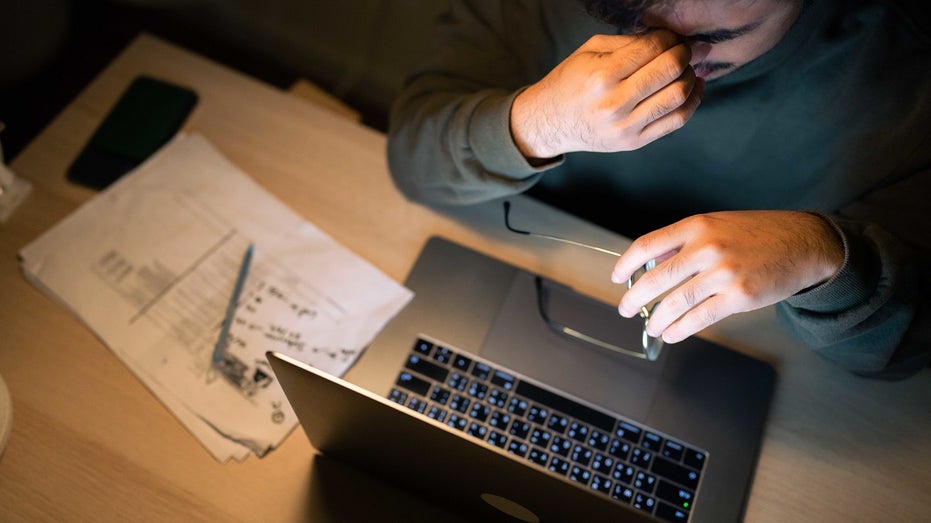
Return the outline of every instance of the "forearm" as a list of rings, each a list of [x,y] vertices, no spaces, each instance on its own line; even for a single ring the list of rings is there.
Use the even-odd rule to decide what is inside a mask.
[[[509,129],[509,112],[515,93],[497,89],[489,89],[472,92],[451,91],[438,95],[435,81],[425,78],[413,84],[395,104],[392,113],[388,144],[388,160],[392,176],[399,189],[412,200],[437,203],[468,204],[522,192],[534,184],[544,170],[556,164],[531,165],[521,154],[512,140]]]

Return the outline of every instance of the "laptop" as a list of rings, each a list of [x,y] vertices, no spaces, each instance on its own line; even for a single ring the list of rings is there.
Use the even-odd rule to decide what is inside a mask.
[[[771,365],[696,337],[664,348],[657,360],[649,361],[610,351],[553,327],[560,325],[612,344],[637,349],[642,342],[642,320],[619,317],[615,308],[506,263],[436,236],[427,241],[405,283],[416,296],[376,337],[356,366],[356,383],[341,380],[281,354],[268,352],[270,364],[312,445],[324,454],[376,475],[395,485],[414,486],[419,493],[477,521],[630,521],[730,522],[742,519],[776,378]]]

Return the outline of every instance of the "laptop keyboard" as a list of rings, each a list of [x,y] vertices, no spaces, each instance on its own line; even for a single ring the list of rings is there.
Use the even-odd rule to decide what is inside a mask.
[[[697,491],[707,456],[706,452],[637,423],[582,404],[554,390],[476,357],[421,338],[416,341],[389,395],[389,399],[490,445],[507,451],[537,467],[567,478],[620,503],[632,506],[663,520],[675,522],[687,521],[695,506]]]

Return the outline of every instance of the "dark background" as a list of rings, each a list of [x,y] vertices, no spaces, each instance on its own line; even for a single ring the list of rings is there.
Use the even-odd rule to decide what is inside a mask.
[[[138,33],[148,32],[285,90],[299,78],[312,81],[359,111],[365,124],[383,131],[387,128],[387,112],[407,73],[414,67],[428,41],[437,14],[446,8],[446,1],[437,0],[0,0],[0,121],[6,125],[0,136],[6,162],[10,162]]]

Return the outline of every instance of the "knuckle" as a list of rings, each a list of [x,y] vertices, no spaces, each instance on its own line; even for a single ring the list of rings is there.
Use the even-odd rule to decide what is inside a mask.
[[[656,58],[653,63],[657,80],[669,83],[682,76],[685,72],[687,68],[688,62],[683,63],[674,53],[667,52]]]
[[[755,280],[744,278],[738,278],[733,285],[734,293],[740,302],[745,305],[751,303],[760,293],[760,287]]]
[[[691,308],[697,305],[699,301],[699,297],[697,291],[692,287],[687,287],[682,290],[680,298],[686,307]]]
[[[713,307],[703,307],[699,315],[699,319],[702,326],[707,326],[712,324],[718,321],[718,314],[717,310]]]
[[[688,82],[682,81],[678,81],[669,86],[668,91],[669,103],[675,108],[685,105],[689,98],[692,91],[691,86]]]
[[[688,120],[688,116],[678,111],[674,111],[666,115],[666,122],[668,126],[670,131],[678,129],[684,127]]]

